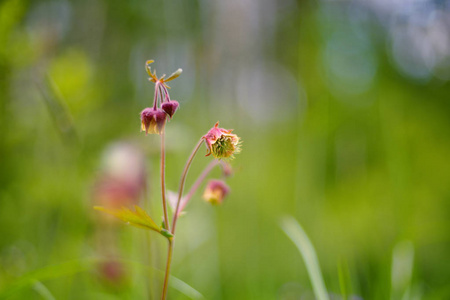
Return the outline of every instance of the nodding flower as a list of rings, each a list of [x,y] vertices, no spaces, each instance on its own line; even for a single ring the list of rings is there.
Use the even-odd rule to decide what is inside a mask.
[[[161,108],[168,114],[171,119],[173,115],[174,115],[179,106],[179,103],[175,100],[170,100],[167,102],[162,103]]]
[[[161,134],[165,124],[167,114],[161,109],[157,108],[145,108],[141,113],[141,131],[145,131],[146,134],[150,133],[151,134]]]
[[[207,185],[203,194],[203,198],[208,202],[215,205],[218,205],[222,203],[224,199],[228,194],[230,190],[230,189],[223,180],[210,180]]]
[[[240,153],[240,146],[241,142],[239,137],[236,134],[230,133],[234,130],[229,130],[217,127],[220,125],[218,121],[213,128],[209,130],[209,131],[203,138],[205,141],[207,148],[207,152],[206,156],[212,155],[218,159],[224,158],[228,158],[232,159],[236,153]]]
[[[176,100],[171,100],[169,94],[168,89],[170,88],[166,83],[178,77],[182,73],[182,69],[179,69],[173,73],[167,78],[165,78],[165,74],[159,78],[156,75],[156,70],[151,71],[150,64],[154,62],[153,60],[148,60],[145,65],[147,72],[150,76],[149,81],[155,83],[155,89],[153,107],[145,108],[141,113],[141,130],[148,134],[161,134],[165,125],[166,120],[168,115],[171,119],[180,105]]]

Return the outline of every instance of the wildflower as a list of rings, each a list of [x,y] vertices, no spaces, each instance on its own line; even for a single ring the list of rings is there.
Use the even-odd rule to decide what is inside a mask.
[[[215,205],[218,205],[222,203],[224,199],[227,195],[229,193],[230,189],[223,180],[210,180],[207,185],[203,194],[203,198],[208,202]]]
[[[224,158],[233,158],[233,155],[240,152],[240,138],[235,134],[230,133],[234,130],[228,130],[218,127],[219,123],[218,121],[215,125],[203,138],[205,140],[208,152],[205,156],[213,155],[214,157],[219,159]]]
[[[164,127],[167,114],[162,109],[156,108],[145,108],[141,113],[141,131],[145,131],[146,133],[155,134],[153,133],[161,134],[162,130]]]
[[[152,108],[146,108],[141,113],[141,130],[151,134],[161,134],[162,130],[164,127],[167,115],[171,118],[179,107],[179,103],[175,100],[170,100],[168,89],[170,88],[166,83],[178,77],[182,73],[182,69],[178,69],[167,78],[165,74],[159,78],[157,76],[155,70],[151,70],[150,64],[154,62],[153,60],[146,61],[146,70],[150,77],[149,81],[155,83],[155,93]]]

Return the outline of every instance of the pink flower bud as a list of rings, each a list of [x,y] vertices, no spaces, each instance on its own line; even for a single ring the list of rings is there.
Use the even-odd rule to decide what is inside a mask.
[[[175,113],[179,106],[179,105],[178,101],[174,100],[169,100],[168,102],[162,103],[161,107],[170,117],[171,118]]]
[[[161,109],[149,108],[145,108],[141,113],[141,130],[146,132],[146,134],[150,133],[151,134],[161,134],[162,130],[164,127],[167,114]]]
[[[203,194],[203,198],[208,202],[215,205],[218,205],[222,203],[224,199],[227,195],[229,193],[230,189],[223,180],[210,180],[207,185]]]
[[[233,158],[233,155],[240,152],[240,138],[235,134],[230,133],[234,130],[228,130],[218,127],[219,123],[217,122],[215,125],[203,138],[205,140],[208,152],[205,156],[213,155],[214,157],[219,159],[224,158]]]

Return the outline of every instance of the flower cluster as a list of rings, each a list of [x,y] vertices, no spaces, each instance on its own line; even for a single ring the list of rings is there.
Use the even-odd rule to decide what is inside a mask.
[[[120,219],[127,224],[136,227],[154,231],[168,239],[168,251],[161,299],[165,300],[167,295],[175,236],[177,220],[183,214],[183,210],[198,189],[207,178],[215,166],[222,166],[222,178],[232,175],[232,170],[226,159],[232,159],[236,153],[240,153],[240,138],[230,130],[219,127],[218,122],[200,139],[188,159],[182,173],[179,188],[177,193],[166,192],[165,175],[166,157],[164,128],[167,121],[172,118],[179,106],[178,102],[170,98],[168,91],[169,87],[166,83],[178,77],[183,70],[179,69],[172,74],[168,78],[156,76],[156,71],[151,71],[150,64],[154,62],[150,59],[146,64],[146,70],[150,77],[149,80],[155,84],[154,100],[152,107],[145,108],[141,113],[141,129],[147,134],[160,134],[161,142],[161,162],[160,166],[161,186],[161,198],[163,214],[162,223],[155,222],[146,211],[139,206],[134,204],[134,210],[127,207],[130,203],[120,202],[121,208],[116,205],[112,207],[96,206],[94,208],[114,216]],[[187,174],[195,156],[204,142],[207,148],[207,156],[212,155],[214,158],[205,168],[185,195],[184,190]],[[208,202],[215,205],[221,204],[229,193],[230,189],[224,180],[215,179],[208,181],[202,197]],[[119,199],[130,194],[127,189],[119,190],[108,187],[101,189],[99,195],[103,196],[118,195]],[[104,266],[104,273],[116,281],[121,275],[120,269],[113,262]],[[169,221],[170,214],[167,209],[167,201],[173,210],[171,225]],[[118,174],[123,175],[121,170]]]
[[[149,81],[155,83],[155,91],[153,105],[152,107],[145,108],[141,113],[141,130],[151,134],[161,134],[164,128],[167,117],[172,118],[179,106],[179,103],[175,100],[170,99],[168,89],[170,88],[166,83],[178,77],[181,73],[183,69],[179,69],[173,73],[167,78],[165,78],[165,74],[159,78],[157,77],[155,69],[152,74],[152,71],[149,65],[155,61],[151,60],[146,62],[146,70],[150,77]]]

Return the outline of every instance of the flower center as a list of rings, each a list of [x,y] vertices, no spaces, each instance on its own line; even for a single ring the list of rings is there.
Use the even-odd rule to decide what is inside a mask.
[[[235,150],[235,145],[233,142],[233,138],[230,136],[223,135],[218,138],[214,144],[212,144],[212,151],[214,156],[218,158],[226,158],[232,156]]]

